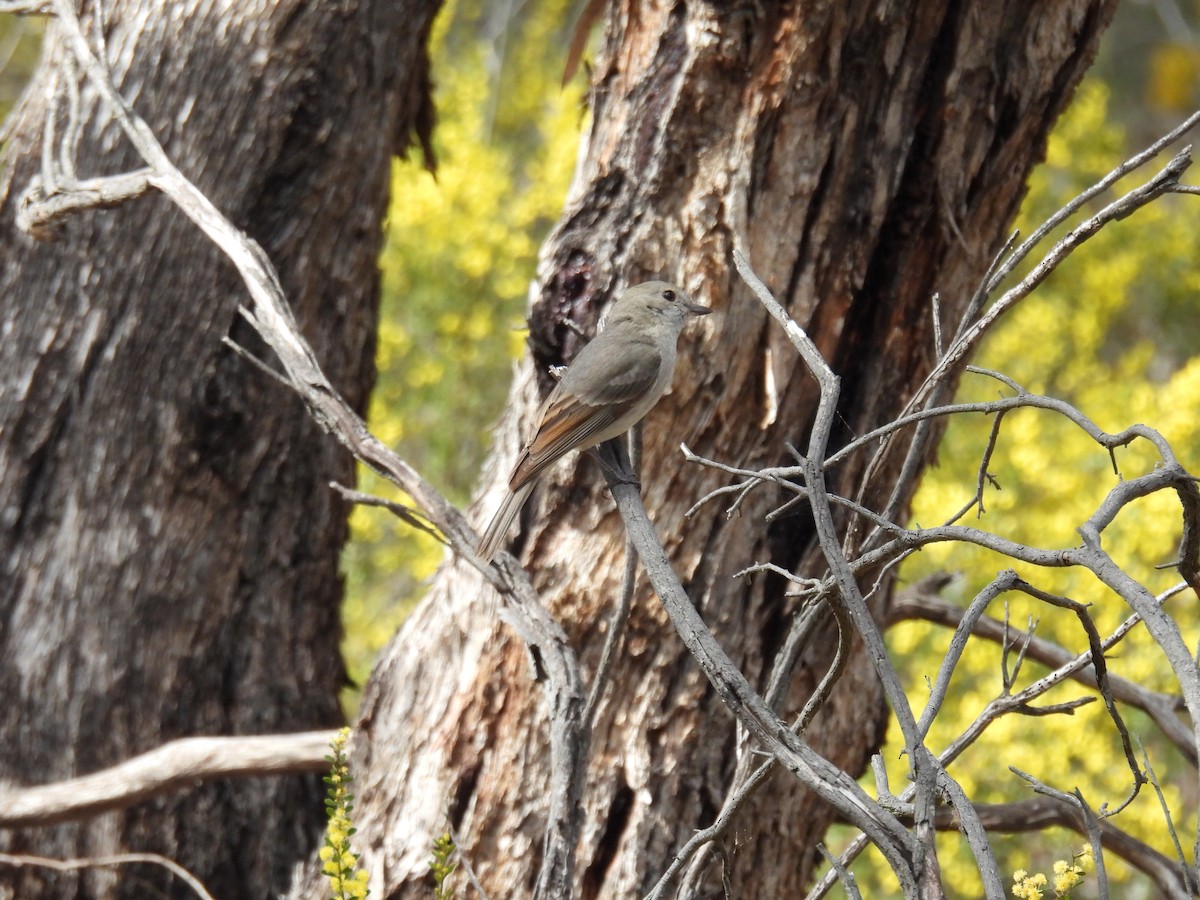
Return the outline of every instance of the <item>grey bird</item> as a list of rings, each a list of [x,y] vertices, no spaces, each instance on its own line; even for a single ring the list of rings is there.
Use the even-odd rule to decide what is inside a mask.
[[[712,309],[693,302],[681,288],[667,282],[651,281],[628,288],[614,303],[604,329],[579,352],[541,407],[535,432],[520,452],[508,483],[509,491],[480,540],[477,556],[490,563],[541,474],[570,451],[590,448],[618,436],[640,421],[670,387],[676,361],[678,337],[690,317],[707,315]]]

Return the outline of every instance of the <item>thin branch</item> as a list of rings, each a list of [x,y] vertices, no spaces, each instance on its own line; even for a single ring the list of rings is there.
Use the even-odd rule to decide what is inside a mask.
[[[1159,802],[1170,838],[1187,885],[1189,896],[1200,895],[1200,882],[1194,870],[1188,867],[1186,858],[1182,849],[1171,811],[1162,790],[1144,747],[1139,737],[1138,744],[1147,778],[1153,789]]]
[[[899,431],[915,424],[917,433],[910,442],[900,478],[883,513],[884,520],[897,519],[909,476],[923,454],[928,425],[935,417],[974,411],[1002,415],[1005,411],[1025,406],[1053,410],[1075,423],[1113,456],[1115,449],[1141,437],[1154,444],[1163,462],[1156,471],[1113,487],[1093,515],[1080,529],[1084,547],[1045,551],[959,525],[894,533],[880,545],[883,532],[877,524],[849,568],[856,574],[871,571],[929,543],[961,541],[992,549],[1013,559],[1047,567],[1081,566],[1128,602],[1162,648],[1182,686],[1191,726],[1178,726],[1194,757],[1200,738],[1200,675],[1181,641],[1176,624],[1160,609],[1148,591],[1116,566],[1101,548],[1100,535],[1128,502],[1163,489],[1175,489],[1183,509],[1184,530],[1178,567],[1189,587],[1200,587],[1200,492],[1195,479],[1180,466],[1167,442],[1156,431],[1138,425],[1112,436],[1064,401],[1032,397],[1009,379],[1000,378],[1018,394],[992,404],[942,404],[942,396],[975,345],[1000,316],[1036,287],[1065,257],[1107,223],[1123,217],[1165,193],[1179,189],[1178,178],[1190,164],[1189,147],[1177,155],[1148,182],[1112,202],[1054,245],[1032,271],[976,321],[977,312],[1016,264],[1057,225],[1122,176],[1146,161],[1200,121],[1200,112],[1146,152],[1122,164],[1104,180],[1062,210],[1008,258],[1005,247],[976,291],[954,339],[899,418],[855,440],[823,460],[826,470],[861,449],[870,450],[883,441],[867,464],[859,495],[882,464]],[[1053,685],[1087,665],[1074,660],[1012,697],[1007,688],[937,759],[938,766],[947,766],[999,716],[1012,712],[1071,711],[1074,702],[1036,709],[1029,704]],[[996,421],[977,476],[976,498],[951,520],[951,524],[982,501],[989,459],[1000,427]],[[867,845],[869,838],[860,835],[839,859],[843,867]],[[822,896],[838,878],[831,869],[810,892],[810,899]],[[902,803],[922,792],[920,777],[904,791]],[[1103,657],[1096,634],[1089,632],[1089,642],[1096,657]],[[1112,711],[1119,687],[1113,686],[1104,699]],[[1083,824],[1097,843],[1095,816]],[[1080,796],[1073,801],[1088,820],[1090,813]],[[946,688],[934,690],[933,705],[940,703]],[[929,708],[921,723],[928,725],[937,711]],[[982,601],[970,611],[976,617],[987,603]],[[1036,646],[1030,633],[1022,652]],[[1106,675],[1101,671],[1096,683],[1103,691]],[[939,674],[946,677],[953,668],[951,661]],[[851,521],[852,531],[865,520]],[[906,750],[913,744],[905,731]],[[1200,852],[1200,833],[1193,851]],[[854,546],[848,532],[845,547]],[[967,621],[965,633],[975,627]],[[1174,709],[1161,713],[1174,717]]]
[[[833,522],[830,506],[831,498],[824,484],[824,468],[817,460],[824,459],[835,415],[840,381],[824,361],[815,345],[775,299],[753,271],[744,255],[735,249],[734,262],[740,275],[766,309],[779,324],[821,386],[821,395],[807,453],[802,463],[820,543],[851,621],[865,643],[882,682],[887,699],[899,721],[910,753],[916,753],[918,742],[916,724],[897,674],[888,661],[885,645],[859,590],[850,566],[843,555]],[[840,604],[830,603],[836,614]]]
[[[607,684],[612,663],[623,636],[634,598],[638,560],[637,554],[631,540],[627,534],[624,544],[625,563],[619,597],[608,622],[609,629],[593,679],[584,715],[589,729],[594,729],[600,702]],[[641,423],[630,432],[630,471],[636,474],[640,469],[641,445]],[[617,454],[612,454],[613,461],[617,460]],[[602,446],[600,453],[606,451]]]
[[[142,863],[160,866],[168,870],[186,884],[202,900],[214,900],[201,881],[177,862],[159,854],[142,852],[66,859],[57,859],[33,855],[0,853],[0,864],[22,867],[34,867],[47,868],[63,872],[68,872],[86,868],[95,868]]]
[[[830,608],[839,619],[839,627],[846,628],[843,616],[850,622],[866,646],[867,654],[882,684],[885,697],[899,725],[913,770],[917,796],[916,842],[913,847],[912,874],[926,889],[937,889],[936,854],[933,830],[929,823],[935,803],[936,771],[929,753],[922,743],[917,724],[895,668],[891,664],[884,641],[861,593],[836,531],[822,462],[826,457],[840,393],[840,381],[821,356],[816,346],[788,314],[753,271],[745,256],[735,248],[733,254],[736,270],[764,307],[780,326],[820,385],[820,397],[803,466],[817,538],[838,590],[838,596],[830,601]]]
[[[427,535],[445,547],[448,543],[443,535],[438,532],[424,515],[418,510],[400,503],[346,487],[336,482],[330,482],[330,488],[351,503],[385,509],[414,529]]]
[[[355,457],[406,491],[464,561],[475,568],[507,601],[500,615],[537,654],[545,677],[541,681],[550,717],[550,788],[538,895],[563,895],[572,883],[580,823],[584,765],[590,740],[583,718],[585,700],[577,658],[562,629],[539,603],[526,572],[506,553],[487,566],[474,554],[477,538],[464,516],[409,465],[368,431],[365,423],[339,395],[321,369],[309,344],[301,335],[270,260],[260,246],[236,227],[177,169],[151,131],[112,84],[107,67],[92,50],[69,0],[52,0],[67,43],[99,94],[107,101],[121,129],[148,166],[150,183],[171,200],[233,263],[241,275],[253,302],[242,314],[276,354],[293,389],[301,396],[317,424],[351,450]]]
[[[848,869],[841,865],[837,858],[832,855],[823,843],[818,843],[817,849],[830,865],[832,870],[836,873],[839,881],[845,890],[848,900],[862,900],[862,896],[859,890],[854,876]]]
[[[1018,284],[1002,295],[977,322],[974,317],[985,301],[1019,262],[1055,227],[1078,210],[1089,199],[1106,189],[1120,177],[1150,159],[1200,120],[1195,116],[1143,153],[1125,162],[1094,186],[1061,209],[1002,263],[994,265],[973,296],[953,342],[905,407],[906,414],[925,406],[939,405],[962,367],[981,339],[1004,314],[1032,291],[1074,250],[1108,223],[1125,217],[1160,196],[1177,188],[1179,179],[1190,164],[1190,147],[1186,147],[1149,181],[1116,200],[1074,229],[1050,249],[1043,258]],[[900,473],[895,480],[883,514],[886,519],[898,518],[914,481],[919,473],[930,435],[929,426],[922,422],[907,449]],[[873,455],[861,480],[862,491],[873,482],[893,449],[890,435]],[[862,545],[869,548],[879,538],[877,531],[870,533]]]
[[[695,833],[680,849],[647,898],[653,900],[664,897],[670,885],[685,864],[692,861],[676,895],[691,896],[697,892],[697,882],[701,877],[704,864],[703,848],[709,848],[724,837],[735,823],[739,812],[775,770],[776,759],[768,759],[752,772],[748,771],[752,757],[748,753],[741,758],[720,812],[710,826]],[[795,620],[784,645],[773,664],[764,701],[774,709],[784,698],[795,664],[817,625],[824,604],[813,602]],[[848,661],[850,634],[839,628],[835,657],[817,688],[809,698],[797,719],[791,725],[791,730],[798,735],[804,735],[816,714],[828,700]]]
[[[1024,704],[1013,707],[1012,711],[1018,714],[1030,717],[1046,717],[1065,714],[1072,715],[1076,709],[1095,702],[1095,696],[1085,696],[1068,701],[1042,706],[1033,706],[1029,704]]]
[[[1080,819],[1078,802],[1071,795],[1061,794],[1070,800],[1044,797],[1004,804],[974,804],[974,808],[985,831],[991,834],[1012,834],[1038,832],[1054,827],[1064,827],[1087,838],[1089,830]],[[1200,879],[1195,868],[1183,862],[1176,862],[1106,820],[1098,822],[1103,849],[1116,855],[1152,879],[1163,897],[1200,897]],[[941,808],[935,816],[935,826],[940,831],[958,831],[961,825],[956,810]],[[838,880],[836,873],[830,869],[808,893],[806,900],[820,900]],[[839,857],[839,863],[845,867],[866,847],[867,839],[859,834]]]
[[[958,827],[963,833],[975,859],[988,900],[1004,900],[1006,894],[994,854],[991,850],[985,825],[961,786],[943,771],[939,775],[939,785],[949,799],[957,820]]]
[[[977,594],[965,612],[961,611],[961,619],[935,679],[929,698],[918,722],[918,729],[925,738],[944,702],[952,675],[964,651],[975,624],[993,599],[1010,590],[1018,578],[1015,572],[1009,570],[1002,573]]]
[[[1092,846],[1100,897],[1107,897],[1107,877],[1104,863],[1100,822],[1094,814],[1078,789],[1071,793],[1060,791],[1045,784],[1030,774],[1010,765],[1008,768],[1032,787],[1035,792],[1042,794],[1063,804],[1066,808],[1075,812],[1077,821],[1076,829],[1087,836]]]
[[[1089,654],[1098,690],[1105,703],[1106,708],[1120,736],[1127,763],[1134,778],[1134,789],[1132,799],[1145,782],[1145,778],[1135,758],[1131,739],[1127,728],[1116,706],[1108,673],[1104,649],[1099,633],[1085,605],[1047,592],[1035,587],[1020,578],[1015,585],[1016,590],[1054,606],[1074,612],[1085,632],[1089,645]]]
[[[41,826],[84,818],[128,807],[159,795],[190,788],[198,783],[229,778],[319,772],[329,769],[325,758],[335,731],[319,731],[290,734],[257,736],[195,737],[176,740],[99,772],[44,785],[6,787],[0,794],[0,827]]]
[[[789,771],[807,787],[871,836],[897,875],[906,896],[916,895],[916,885],[911,870],[909,836],[896,819],[877,805],[853,779],[812,750],[792,732],[760,698],[714,638],[680,584],[647,515],[638,488],[626,480],[620,481],[607,474],[610,489],[649,579],[682,641],[707,677],[726,707],[735,715],[740,723]]]
[[[1109,674],[1113,698],[1145,711],[1167,737],[1189,760],[1193,766],[1197,764],[1195,740],[1176,714],[1184,707],[1179,696],[1153,691],[1122,677]],[[920,620],[957,629],[965,622],[965,613],[961,607],[925,591],[912,590],[898,594],[888,612],[888,625],[902,621]],[[1027,654],[1029,658],[1052,669],[1070,667],[1068,678],[1095,690],[1098,682],[1090,665],[1091,650],[1077,656],[1051,641],[1035,637],[1030,642]],[[983,615],[970,624],[970,634],[998,643],[1004,641],[1004,625],[998,620]],[[1106,652],[1142,620],[1136,613],[1101,644]]]
[[[1080,821],[1077,803],[1046,797],[1038,797],[1017,802],[1001,804],[974,804],[975,810],[985,830],[992,834],[1018,834],[1043,831],[1053,827],[1067,828],[1086,838],[1088,828]],[[1134,868],[1150,877],[1158,887],[1159,895],[1163,897],[1195,897],[1196,872],[1194,868],[1176,862],[1106,820],[1100,820],[1099,825],[1102,845],[1105,851],[1115,854]],[[960,825],[954,810],[940,809],[935,820],[938,831],[956,831]]]
[[[452,825],[448,821],[445,827],[456,849],[458,857],[470,883],[482,900],[488,900],[488,895],[480,883],[467,854],[462,851],[462,844],[458,835]]]
[[[985,282],[987,293],[991,293],[1048,234],[1073,215],[1095,197],[1107,190],[1128,174],[1143,166],[1200,124],[1200,112],[1195,112],[1171,131],[1156,140],[1144,150],[1125,160],[1099,180],[1061,208],[1048,219],[1000,266],[990,273]]]
[[[291,391],[293,387],[286,377],[278,372],[265,362],[259,359],[248,350],[229,337],[224,335],[221,340],[222,344],[270,379]],[[240,314],[247,314],[239,307]]]
[[[1100,820],[1086,801],[1081,790],[1077,787],[1072,793],[1078,803],[1084,822],[1085,828],[1093,854],[1098,895],[1103,900],[1108,900],[1109,895],[1106,865],[1103,854],[1100,825]]]
[[[926,401],[935,388],[963,363],[996,321],[1030,293],[1076,249],[1110,222],[1122,219],[1176,187],[1181,176],[1191,164],[1190,147],[1185,147],[1148,181],[1113,201],[1073,229],[1052,247],[1021,281],[998,298],[981,318],[964,331],[954,342],[907,405],[906,412],[916,409]],[[1050,231],[1080,208],[1087,200],[1103,191],[1124,174],[1139,166],[1158,151],[1133,157],[1054,215],[994,273],[988,284],[989,295],[1028,252]],[[1177,136],[1200,121],[1200,114],[1192,117],[1172,134]],[[1155,144],[1161,149],[1176,139],[1169,135]]]
[[[1013,645],[1006,640],[1002,648],[1002,677],[1003,691],[1007,695],[1018,680],[1022,668],[1027,655],[1028,648],[1035,635],[1040,619],[1030,616],[1028,620],[1028,627],[1022,635],[1015,662],[1009,668],[1008,659]],[[1009,607],[1006,601],[1005,608],[1005,623],[1007,631]]]
[[[1027,709],[1032,702],[1069,677],[1073,676],[1090,662],[1090,653],[1075,658],[1015,694],[1004,693],[992,701],[968,727],[937,756],[937,763],[943,767],[948,767],[979,739],[991,724],[1006,714]],[[868,846],[869,840],[865,835],[859,835],[851,841],[840,857],[842,865],[848,865]],[[836,873],[826,872],[810,891],[806,900],[820,900],[836,882]],[[1116,643],[1141,619],[1139,615],[1126,620],[1104,643],[1105,650]],[[915,789],[911,784],[899,797],[900,802],[910,802]],[[1179,591],[1173,589],[1154,599],[1160,605]],[[992,639],[1004,641],[1003,623],[995,622],[996,636]],[[1080,833],[1084,833],[1080,824]]]
[[[1079,530],[1085,543],[1080,552],[1080,562],[1092,571],[1099,580],[1125,600],[1134,611],[1141,615],[1147,629],[1166,658],[1180,686],[1197,744],[1200,747],[1200,672],[1180,632],[1178,623],[1164,612],[1150,592],[1121,569],[1101,546],[1099,531],[1090,521]],[[1196,835],[1193,844],[1193,855],[1200,851],[1200,822],[1198,822]]]

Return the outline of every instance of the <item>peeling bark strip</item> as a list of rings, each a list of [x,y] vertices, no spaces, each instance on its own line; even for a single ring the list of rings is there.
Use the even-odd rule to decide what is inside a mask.
[[[643,496],[692,600],[727,651],[760,689],[794,611],[779,579],[730,577],[750,562],[771,562],[804,573],[818,556],[810,519],[802,515],[761,525],[773,502],[766,491],[752,495],[734,519],[712,504],[683,519],[693,501],[721,483],[719,473],[683,465],[677,445],[751,469],[784,459],[784,442],[805,439],[818,390],[732,270],[731,249],[736,241],[843,380],[836,445],[897,415],[928,373],[934,353],[929,297],[941,293],[943,321],[954,323],[1002,242],[1054,121],[1089,62],[1115,3],[1104,0],[974,3],[638,3],[616,0],[594,68],[593,122],[581,170],[559,226],[542,251],[541,296],[531,311],[531,348],[485,482],[498,485],[518,448],[520,427],[537,407],[546,365],[570,359],[580,344],[563,319],[590,331],[614,288],[652,276],[668,277],[720,312],[684,343],[674,389],[646,421]],[[360,836],[378,893],[390,897],[423,895],[429,842],[448,817],[484,885],[494,897],[526,895],[540,875],[547,784],[545,709],[522,645],[487,617],[491,594],[465,565],[443,569],[428,600],[393,641],[366,692],[357,751]],[[638,594],[592,740],[573,897],[630,897],[646,892],[693,831],[712,822],[740,755],[731,721],[643,584]],[[594,671],[623,570],[620,526],[591,463],[565,464],[531,503],[517,548],[549,608]],[[736,896],[794,897],[810,879],[830,812],[779,774],[746,808],[723,860]],[[806,736],[815,750],[854,774],[881,738],[886,715],[872,669],[857,649],[833,697]],[[828,666],[832,639],[804,654],[784,706],[785,719],[800,707]],[[862,501],[876,510],[887,503],[903,457],[899,454],[880,470]],[[845,493],[861,478],[866,457],[855,456],[829,475],[829,490]],[[719,887],[719,864],[687,873],[682,895]]]
[[[90,774],[181,736],[294,731],[335,725],[343,673],[338,648],[338,553],[345,537],[346,508],[326,485],[354,477],[349,457],[319,433],[303,407],[221,345],[222,337],[250,338],[236,311],[244,290],[222,255],[159,196],[69,219],[54,243],[36,243],[13,226],[19,198],[38,169],[55,68],[64,56],[57,25],[49,24],[44,61],[15,123],[0,187],[0,689],[0,781],[19,784]],[[334,383],[360,409],[372,384],[378,253],[393,154],[430,137],[431,113],[425,41],[437,2],[182,4],[153,0],[114,0],[103,5],[113,77],[178,163],[219,206],[262,243],[277,265],[301,325]],[[218,897],[259,899],[285,890],[295,862],[315,846],[323,822],[320,779],[311,777],[214,784],[78,825],[0,833],[0,850],[58,856],[106,856],[125,849],[159,852],[182,863]],[[61,873],[0,867],[0,892],[20,897],[141,897],[179,885],[158,868]],[[81,178],[124,171],[135,158],[91,88],[83,89],[76,169]]]

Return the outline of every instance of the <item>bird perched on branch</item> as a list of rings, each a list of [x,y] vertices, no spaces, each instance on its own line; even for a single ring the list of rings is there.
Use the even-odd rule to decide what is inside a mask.
[[[480,540],[478,555],[484,562],[490,562],[541,474],[570,451],[589,448],[622,434],[642,419],[671,385],[680,333],[690,317],[706,315],[712,310],[692,301],[682,289],[666,282],[652,281],[631,287],[619,297],[608,314],[606,328],[579,352],[538,412],[536,430],[519,455],[508,483],[509,491]]]

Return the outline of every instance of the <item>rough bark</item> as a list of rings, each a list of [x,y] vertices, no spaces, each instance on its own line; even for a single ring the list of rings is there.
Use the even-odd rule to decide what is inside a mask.
[[[338,650],[339,551],[346,534],[346,509],[326,485],[353,480],[352,460],[313,426],[301,402],[220,345],[226,334],[257,348],[236,310],[244,291],[228,263],[160,196],[77,217],[50,243],[38,243],[14,228],[14,208],[38,167],[52,74],[65,52],[50,23],[43,61],[15,121],[0,190],[0,526],[0,693],[0,779],[10,783],[41,783],[94,772],[177,737],[293,731],[336,725],[343,670]],[[105,35],[115,79],[182,169],[238,224],[261,242],[277,266],[304,332],[339,389],[361,408],[373,381],[378,255],[392,156],[432,126],[425,41],[437,0],[246,4],[168,3],[158,0],[105,2]],[[0,833],[0,849],[68,857],[151,850],[174,858],[198,876],[216,896],[260,898],[282,891],[296,862],[314,847],[324,818],[318,776],[209,785],[81,824]],[[184,887],[153,866],[62,874],[0,867],[0,897],[190,896]],[[93,91],[83,91],[79,175],[117,173],[137,163]]]
[[[819,576],[810,519],[801,514],[762,524],[780,497],[753,493],[733,519],[716,503],[685,520],[683,513],[723,476],[682,464],[679,441],[701,454],[750,468],[784,461],[784,441],[804,441],[818,388],[731,269],[730,248],[739,245],[842,378],[841,441],[895,417],[929,370],[934,355],[930,296],[940,292],[943,321],[955,322],[1006,234],[1051,125],[1085,69],[1114,4],[1103,0],[853,3],[615,3],[594,72],[594,119],[565,215],[543,249],[539,293],[530,315],[532,356],[522,365],[486,480],[499,486],[549,379],[545,368],[571,359],[581,342],[564,320],[590,332],[616,285],[664,275],[719,311],[685,337],[673,393],[648,417],[642,492],[689,594],[729,653],[759,686],[795,609],[780,579],[732,577],[754,561]],[[538,875],[547,783],[545,714],[533,662],[494,617],[495,597],[467,567],[452,561],[439,573],[429,597],[388,648],[367,689],[352,763],[358,770],[360,840],[378,897],[418,896],[427,889],[428,847],[449,821],[491,897],[526,896]],[[711,823],[740,754],[750,751],[643,585],[593,738],[574,895],[587,898],[636,896],[647,890],[693,830]],[[562,464],[529,504],[515,548],[547,605],[593,671],[622,572],[621,528],[593,463],[581,458]],[[810,880],[830,812],[782,775],[746,811],[722,853],[735,896],[792,897]],[[814,749],[856,773],[882,738],[886,715],[871,667],[859,652],[808,737]],[[828,639],[804,656],[785,706],[796,710],[829,663]],[[868,487],[863,502],[877,509],[886,503],[900,460],[897,456]],[[831,490],[855,493],[866,459],[859,456],[829,474]],[[719,865],[688,887],[690,895],[719,894]],[[499,500],[494,488],[481,497],[482,519]]]

